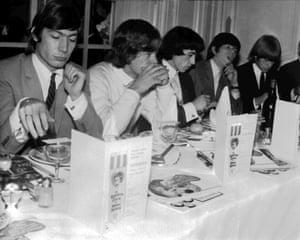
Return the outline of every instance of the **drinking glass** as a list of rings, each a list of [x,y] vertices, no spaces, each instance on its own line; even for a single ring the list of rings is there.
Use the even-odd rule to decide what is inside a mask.
[[[0,170],[4,171],[8,171],[10,169],[12,162],[11,158],[9,154],[3,153],[0,152]]]
[[[171,143],[175,141],[177,137],[178,123],[177,121],[164,121],[160,123],[160,132],[161,138],[164,142]]]
[[[10,173],[9,172],[10,167],[11,169],[12,161],[11,156],[8,154],[0,152],[0,168],[1,172],[0,177],[0,185],[1,189],[5,189],[4,188],[8,181]]]
[[[12,211],[18,208],[18,206],[22,198],[23,194],[23,192],[19,185],[15,183],[8,183],[5,187],[1,192],[1,198],[5,205],[5,209],[9,210],[7,211]]]
[[[57,144],[51,144],[46,146],[46,154],[49,159],[54,163],[55,171],[55,177],[52,182],[61,183],[65,181],[59,177],[59,173],[60,163],[63,162],[64,162],[69,158],[70,154],[70,149],[69,145]]]

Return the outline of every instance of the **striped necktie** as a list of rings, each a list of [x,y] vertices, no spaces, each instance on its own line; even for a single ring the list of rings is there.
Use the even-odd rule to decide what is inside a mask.
[[[50,80],[50,84],[48,89],[48,93],[46,101],[46,105],[48,109],[49,111],[51,107],[55,98],[56,89],[56,85],[55,80],[56,73],[52,73]]]

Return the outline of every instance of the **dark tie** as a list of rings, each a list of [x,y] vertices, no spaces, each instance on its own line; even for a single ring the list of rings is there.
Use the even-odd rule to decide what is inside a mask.
[[[54,73],[52,73],[50,80],[50,84],[48,89],[48,93],[46,101],[46,103],[48,110],[50,109],[52,105],[55,98],[56,88],[55,78],[56,74]]]
[[[262,94],[264,92],[265,78],[265,76],[263,72],[262,71],[260,78],[259,90]]]

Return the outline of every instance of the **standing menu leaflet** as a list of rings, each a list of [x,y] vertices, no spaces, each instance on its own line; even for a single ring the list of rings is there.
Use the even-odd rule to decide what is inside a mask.
[[[72,134],[71,157],[70,196],[69,210],[70,214],[93,229],[102,234],[110,226],[121,222],[126,224],[127,223],[141,219],[145,216],[147,200],[147,195],[151,164],[152,136],[131,138],[107,142],[100,140],[74,130]]]

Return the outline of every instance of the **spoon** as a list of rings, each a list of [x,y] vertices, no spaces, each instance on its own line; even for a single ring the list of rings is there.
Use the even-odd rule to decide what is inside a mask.
[[[159,165],[163,165],[165,164],[165,160],[164,157],[174,146],[174,144],[170,144],[161,154],[157,154],[152,156],[152,164]]]

